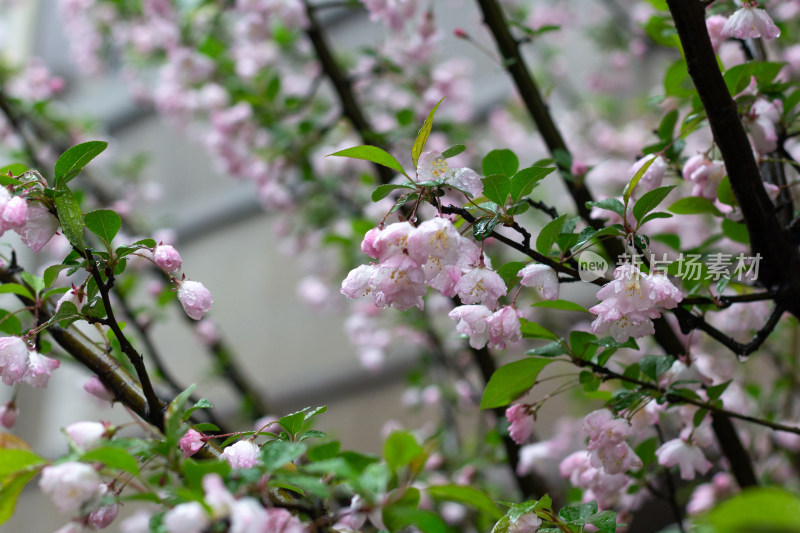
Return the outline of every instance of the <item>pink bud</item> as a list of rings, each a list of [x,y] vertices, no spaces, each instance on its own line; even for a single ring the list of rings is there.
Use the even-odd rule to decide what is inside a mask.
[[[154,255],[154,260],[157,265],[164,270],[171,273],[181,268],[182,262],[180,255],[173,246],[161,244],[155,248]]]
[[[115,519],[118,513],[119,508],[119,504],[113,503],[114,504],[104,506],[89,514],[88,519],[88,523],[98,529],[103,529],[112,523]]]
[[[188,316],[195,320],[199,320],[210,310],[213,299],[209,290],[200,282],[184,280],[179,283],[178,298]]]
[[[87,450],[96,446],[99,440],[105,436],[108,430],[108,426],[100,422],[86,421],[71,424],[65,428],[65,432],[69,435],[70,439],[82,450]]]
[[[12,400],[4,405],[0,406],[0,425],[10,430],[15,424],[18,417],[18,410],[15,403]]]
[[[184,452],[185,458],[187,458],[193,455],[203,447],[206,441],[203,434],[193,429],[189,429],[185,435],[180,439],[179,444],[180,449]]]
[[[236,469],[243,468],[251,468],[261,463],[259,455],[259,447],[249,440],[240,440],[224,449],[220,457],[228,462],[232,468]]]
[[[15,196],[6,203],[2,213],[2,219],[5,226],[10,229],[23,227],[22,226],[26,223],[28,214],[27,211],[27,202],[22,196]]]
[[[88,393],[104,401],[113,402],[115,397],[102,383],[97,376],[91,376],[83,385],[83,389]]]

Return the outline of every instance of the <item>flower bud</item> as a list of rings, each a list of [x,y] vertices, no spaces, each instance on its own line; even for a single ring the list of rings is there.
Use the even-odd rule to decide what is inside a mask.
[[[179,283],[178,298],[188,316],[195,320],[199,320],[210,310],[213,299],[209,290],[201,282],[183,280]]]
[[[1,406],[0,407],[0,425],[10,430],[15,424],[18,417],[18,410],[15,403],[11,401]]]
[[[161,244],[155,248],[153,258],[157,266],[169,273],[171,273],[181,268],[182,260],[178,252],[173,246]]]

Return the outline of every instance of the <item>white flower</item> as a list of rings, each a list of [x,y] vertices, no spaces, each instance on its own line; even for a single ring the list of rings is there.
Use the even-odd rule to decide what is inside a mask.
[[[544,299],[549,300],[554,300],[558,299],[559,293],[559,285],[557,273],[551,268],[542,264],[533,263],[526,266],[518,272],[518,276],[522,278],[520,282],[522,286],[531,287],[536,287]]]
[[[722,32],[722,36],[729,38],[747,39],[750,38],[763,38],[766,40],[771,40],[780,36],[780,31],[766,11],[757,7],[757,3],[749,0],[745,0],[742,6],[728,19],[723,28]]]
[[[98,474],[90,465],[76,462],[69,462],[45,467],[42,471],[42,475],[39,484],[40,489],[51,498],[58,509],[62,512],[71,513],[79,510],[82,505],[92,500],[98,492],[102,482]]]

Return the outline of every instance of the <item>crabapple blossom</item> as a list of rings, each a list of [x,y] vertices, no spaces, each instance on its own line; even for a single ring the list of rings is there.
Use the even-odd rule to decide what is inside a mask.
[[[199,502],[194,501],[177,505],[163,516],[163,525],[168,533],[202,533],[209,526],[210,521],[204,508]]]
[[[4,383],[10,385],[21,381],[28,368],[28,356],[29,350],[27,345],[20,337],[4,337],[0,339],[0,374]]]
[[[151,520],[152,512],[145,509],[140,509],[136,511],[129,517],[120,522],[119,527],[121,533],[150,533],[150,529],[149,525]]]
[[[45,467],[42,471],[39,486],[42,491],[49,496],[59,510],[65,513],[71,513],[79,510],[81,506],[92,500],[100,490],[101,480],[94,468],[87,464],[75,462],[68,462]]]
[[[701,449],[688,439],[680,438],[667,441],[656,450],[656,454],[659,464],[668,468],[679,464],[680,474],[681,478],[685,480],[691,480],[695,478],[695,471],[703,475],[710,470],[713,465],[706,459]]]
[[[444,184],[466,192],[475,197],[480,196],[483,191],[483,184],[479,176],[474,170],[465,167],[461,168],[451,168],[446,160],[440,152],[428,151],[420,154],[417,167],[417,178],[422,182],[444,180]]]
[[[717,472],[712,478],[711,482],[698,485],[692,494],[687,506],[687,514],[692,515],[699,514],[709,510],[719,501],[735,493],[737,489],[735,481],[729,473],[725,472]]]
[[[116,519],[119,509],[119,504],[113,502],[112,504],[103,506],[92,512],[88,516],[87,521],[93,528],[102,529],[107,527]]]
[[[664,274],[644,274],[636,264],[623,264],[615,269],[613,281],[605,285],[598,291],[597,297],[602,301],[589,310],[598,317],[592,322],[591,331],[596,334],[608,333],[618,342],[624,342],[631,336],[637,338],[654,333],[654,327],[651,319],[660,317],[660,312],[655,308],[660,307],[670,309],[676,307],[683,297],[681,292],[669,280]]]
[[[423,297],[427,292],[424,282],[424,273],[421,267],[412,259],[406,255],[394,255],[383,261],[377,266],[370,280],[370,285],[373,290],[374,303],[377,307],[382,308],[392,306],[399,310],[407,310],[414,306],[423,309],[424,305]]]
[[[179,447],[184,452],[185,458],[192,456],[204,446],[206,441],[203,434],[193,429],[189,429],[183,437],[179,441]]]
[[[58,312],[64,302],[72,303],[79,312],[86,302],[87,295],[82,286],[75,289],[74,284],[68,291],[63,294],[56,304],[55,311]]]
[[[535,533],[542,524],[542,520],[533,512],[522,515],[515,520],[509,522],[508,533]]]
[[[751,106],[747,122],[749,131],[754,147],[759,154],[766,154],[777,150],[778,133],[776,127],[780,124],[783,111],[783,106],[780,100],[767,101],[765,98],[758,98]]]
[[[725,16],[719,15],[711,15],[706,20],[706,24],[709,36],[711,40],[714,51],[718,53],[720,45],[727,39],[723,35],[723,29],[728,20]]]
[[[59,225],[59,220],[45,208],[36,202],[27,207],[27,219],[25,223],[22,227],[13,229],[19,234],[23,242],[34,252],[38,252],[57,232]]]
[[[83,390],[101,400],[113,402],[115,398],[114,394],[106,388],[97,376],[91,376],[83,385]]]
[[[259,453],[259,446],[248,440],[241,440],[225,448],[220,458],[225,460],[234,468],[251,468],[261,463]]]
[[[187,315],[194,320],[199,320],[210,310],[213,300],[210,292],[202,283],[188,280],[183,280],[179,282],[178,294],[178,298]]]
[[[67,434],[77,447],[85,451],[95,447],[100,439],[104,437],[108,433],[110,428],[105,424],[99,422],[87,421],[72,423],[64,429]]]
[[[700,196],[712,200],[716,200],[717,196],[717,191],[719,184],[727,173],[723,162],[717,160],[711,161],[703,154],[696,154],[687,160],[682,170],[682,175],[685,180],[694,183],[694,187],[692,191],[692,196]]]
[[[483,348],[489,340],[489,323],[485,320],[492,315],[492,311],[483,305],[462,305],[451,310],[448,315],[451,319],[460,321],[455,328],[457,332],[468,336],[470,346],[476,349]]]
[[[43,388],[47,386],[51,375],[51,371],[57,369],[60,365],[60,361],[50,358],[40,354],[37,351],[33,350],[28,353],[28,367],[23,377],[23,381],[35,388]]]
[[[518,444],[524,444],[530,437],[533,432],[533,417],[529,411],[531,406],[524,404],[515,404],[506,409],[505,415],[510,424],[509,433],[512,439]]]
[[[606,409],[592,412],[584,418],[583,428],[590,438],[586,449],[590,451],[590,462],[593,467],[601,468],[607,473],[612,475],[621,474],[630,469],[640,468],[643,464],[624,439],[630,435],[630,425],[624,420],[615,417]]]
[[[762,38],[766,40],[772,40],[780,36],[780,30],[774,23],[772,19],[766,11],[758,7],[758,3],[753,0],[742,0],[742,6],[738,9],[729,17],[722,30],[722,36],[729,38],[746,39],[751,39]]]
[[[15,424],[18,417],[18,410],[15,403],[11,401],[0,406],[0,425],[10,430]]]
[[[520,314],[518,310],[510,306],[505,306],[494,313],[485,320],[489,326],[489,347],[499,349],[505,349],[507,343],[511,343],[520,341],[522,337],[521,333]]]
[[[182,260],[176,249],[172,245],[159,244],[155,249],[153,253],[153,259],[156,265],[168,273],[172,273],[181,268]]]
[[[506,295],[507,291],[506,285],[500,276],[494,271],[483,266],[477,266],[463,275],[456,284],[454,290],[464,304],[480,304],[484,305],[490,309],[495,309],[499,298]]]
[[[536,263],[532,263],[521,269],[518,273],[518,277],[521,277],[520,284],[527,287],[536,287],[544,299],[549,300],[554,300],[558,299],[559,293],[559,285],[557,273],[553,269],[546,265]]]

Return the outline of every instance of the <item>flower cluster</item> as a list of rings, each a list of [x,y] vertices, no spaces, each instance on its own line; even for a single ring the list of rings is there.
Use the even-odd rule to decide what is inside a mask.
[[[616,268],[613,281],[603,286],[597,293],[597,298],[602,301],[589,310],[598,317],[592,322],[591,331],[596,334],[608,333],[618,342],[625,342],[630,336],[638,338],[655,333],[652,319],[661,317],[657,307],[670,309],[676,307],[683,297],[681,291],[675,287],[664,274],[644,274],[637,265],[628,263]]]

